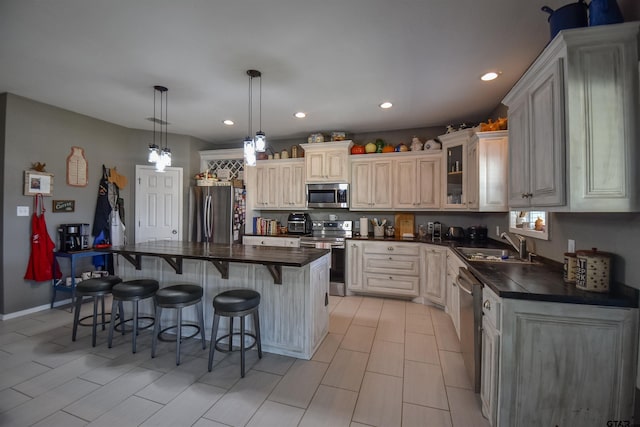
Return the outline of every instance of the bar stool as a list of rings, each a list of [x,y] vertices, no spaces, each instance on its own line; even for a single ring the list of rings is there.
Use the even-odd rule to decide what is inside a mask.
[[[72,336],[72,341],[76,341],[77,330],[78,324],[92,316],[92,347],[96,346],[97,313],[98,301],[101,300],[102,320],[102,330],[106,329],[104,296],[110,294],[114,286],[123,280],[117,276],[104,276],[106,277],[88,279],[81,282],[76,285],[76,294],[74,318]],[[92,297],[93,301],[93,315],[87,316],[80,318],[80,313],[82,302],[84,296]]]
[[[214,315],[211,338],[208,366],[208,370],[212,371],[212,365],[215,349],[224,352],[228,352],[233,351],[233,335],[240,335],[241,369],[241,377],[245,377],[245,352],[257,344],[258,358],[262,358],[258,307],[259,307],[261,295],[257,292],[249,289],[238,289],[223,292],[217,295],[213,300]],[[218,338],[217,337],[220,316],[229,317],[229,333]],[[245,317],[250,314],[253,314],[255,335],[245,331]],[[240,331],[233,333],[233,317],[240,317]],[[218,342],[228,337],[228,351],[218,346]],[[245,334],[251,337],[255,340],[250,346],[245,348]]]
[[[176,365],[180,365],[180,344],[182,340],[182,328],[188,326],[196,328],[196,332],[184,338],[191,338],[196,336],[200,331],[202,343],[202,348],[206,350],[206,342],[204,330],[203,311],[203,306],[202,302],[203,290],[200,286],[189,284],[180,284],[166,287],[158,290],[155,295],[155,301],[156,319],[153,332],[151,357],[154,358],[156,352],[157,340],[168,341],[173,341],[173,339],[167,339],[160,336],[165,332],[171,329],[176,329]],[[177,324],[161,330],[161,316],[163,308],[173,308],[177,309]],[[196,310],[199,320],[199,326],[189,323],[182,323],[182,308],[197,304]]]
[[[149,319],[154,320],[153,317],[146,316],[138,317],[138,301],[152,297],[159,288],[159,281],[151,279],[137,279],[120,283],[113,286],[112,291],[113,298],[112,305],[112,313],[116,312],[116,305],[119,305],[119,316],[120,320],[119,324],[122,330],[122,335],[125,335],[125,322],[132,320],[132,353],[136,353],[136,338],[138,334],[139,323],[139,319]],[[126,301],[131,301],[133,306],[133,315],[132,319],[124,320],[123,304],[121,304]],[[113,332],[115,327],[115,318],[112,316],[110,324],[108,339],[108,348],[112,347]],[[152,323],[142,328],[144,329],[154,325]]]

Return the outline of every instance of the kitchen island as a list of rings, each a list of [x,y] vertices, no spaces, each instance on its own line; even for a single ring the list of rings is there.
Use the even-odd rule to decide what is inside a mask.
[[[260,315],[262,348],[268,352],[309,360],[328,332],[329,313],[327,305],[328,301],[330,251],[325,249],[245,246],[241,245],[221,245],[176,241],[157,241],[109,248],[114,255],[115,272],[125,280],[151,278],[159,281],[161,287],[182,283],[190,283],[202,286],[204,291],[204,309],[206,333],[208,339],[213,317],[212,301],[215,295],[226,290],[238,288],[253,289],[261,294]],[[164,310],[162,322],[167,325],[176,320],[174,310]],[[196,322],[194,310],[186,309],[183,316],[184,320]],[[153,313],[152,305],[150,300],[141,303],[141,311]],[[223,318],[220,325],[221,331],[228,328],[227,319]]]

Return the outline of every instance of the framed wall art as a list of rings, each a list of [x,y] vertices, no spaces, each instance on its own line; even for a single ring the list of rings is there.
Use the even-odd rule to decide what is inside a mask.
[[[24,196],[32,196],[37,194],[41,194],[44,196],[53,196],[53,174],[45,172],[41,172],[33,170],[24,170]]]
[[[55,212],[74,212],[75,210],[75,200],[53,200],[52,203],[52,211]]]

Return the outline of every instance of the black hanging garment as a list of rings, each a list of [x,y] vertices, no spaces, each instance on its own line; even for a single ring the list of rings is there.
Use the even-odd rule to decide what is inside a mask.
[[[97,202],[92,231],[92,236],[94,236],[94,246],[97,244],[110,244],[110,223],[109,219],[112,208],[109,202],[108,193],[108,175],[105,167],[103,164],[103,175],[100,181],[98,192]]]

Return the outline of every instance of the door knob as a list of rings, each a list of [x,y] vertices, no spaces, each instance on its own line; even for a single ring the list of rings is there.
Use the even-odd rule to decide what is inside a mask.
[[[177,230],[173,229],[175,230],[172,230],[172,234],[177,234]]]

